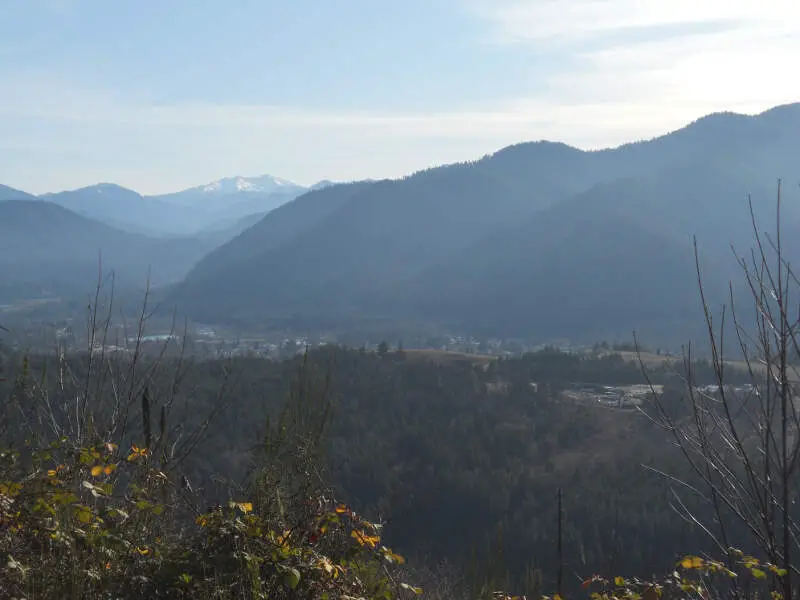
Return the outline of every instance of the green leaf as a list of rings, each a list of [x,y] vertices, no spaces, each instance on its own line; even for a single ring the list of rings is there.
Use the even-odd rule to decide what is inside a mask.
[[[766,577],[766,573],[762,570],[757,568],[753,568],[752,567],[751,572],[754,577],[758,579],[762,579]]]
[[[782,577],[786,575],[788,570],[780,568],[775,565],[769,565],[769,570],[774,573],[780,577]]]
[[[82,506],[76,506],[75,516],[78,521],[82,523],[87,524],[91,522],[92,514],[88,507]]]
[[[294,590],[298,585],[300,581],[301,577],[301,573],[295,567],[291,567],[286,569],[283,580],[285,585]]]

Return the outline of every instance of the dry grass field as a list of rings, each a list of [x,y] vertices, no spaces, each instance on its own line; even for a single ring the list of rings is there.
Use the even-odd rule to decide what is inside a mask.
[[[442,364],[446,364],[456,362],[467,362],[476,365],[486,365],[493,361],[497,360],[497,356],[478,354],[472,354],[452,351],[420,349],[408,349],[404,351],[408,360],[425,360]]]
[[[622,351],[617,353],[622,356],[625,360],[637,363],[641,362],[645,367],[655,367],[672,363],[679,364],[683,362],[683,357],[679,355],[674,355],[669,357],[652,353],[647,353],[643,352],[638,357],[636,352],[628,351]],[[726,367],[743,371],[747,371],[748,367],[746,362],[742,360],[731,360],[725,362]],[[794,382],[800,383],[800,367],[794,366],[789,369],[789,379]],[[761,374],[766,373],[766,365],[753,359],[751,366],[756,373]]]

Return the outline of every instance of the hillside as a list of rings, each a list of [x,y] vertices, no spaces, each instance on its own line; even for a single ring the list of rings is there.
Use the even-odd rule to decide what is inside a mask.
[[[354,299],[377,288],[407,279],[452,253],[464,250],[488,233],[534,214],[537,210],[581,188],[580,178],[566,179],[555,175],[551,164],[543,164],[539,170],[516,168],[516,153],[508,151],[472,164],[461,164],[427,170],[400,180],[337,185],[312,192],[269,214],[259,225],[212,253],[197,265],[176,297],[195,296],[201,288],[203,307],[189,305],[211,315],[220,310],[258,319],[264,309],[283,317],[299,310],[314,314],[344,314],[354,308]],[[564,154],[566,161],[581,161],[582,155],[575,150],[553,145],[555,152]],[[540,144],[533,151],[549,156],[550,145]],[[325,298],[322,312],[316,299]]]
[[[20,190],[4,185],[0,185],[0,201],[11,200],[27,200],[34,199],[34,196]]]
[[[373,184],[367,183],[357,183],[345,185],[336,185],[325,189],[312,191],[272,211],[269,215],[269,219],[264,218],[241,233],[236,239],[236,243],[223,245],[202,259],[187,277],[187,281],[208,281],[222,275],[230,264],[244,264],[256,260],[317,226],[356,195],[363,192]]]
[[[59,205],[83,216],[129,232],[150,235],[159,235],[172,232],[186,233],[188,228],[192,228],[191,211],[185,208],[172,206],[157,199],[145,197],[132,190],[113,184],[104,183],[78,189],[42,195],[40,199]]]
[[[118,277],[118,285],[142,288],[151,268],[153,285],[161,285],[181,278],[195,261],[210,249],[208,245],[193,239],[177,240],[162,240],[126,232],[80,215],[54,203],[28,200],[0,201],[0,293],[5,299],[24,297],[33,294],[86,294],[96,283],[100,256],[106,273],[113,269]]]
[[[594,339],[601,334],[628,336],[632,327],[660,322],[660,330],[673,331],[697,314],[691,236],[698,235],[703,255],[722,284],[733,271],[729,244],[750,246],[746,194],[753,192],[760,216],[769,216],[774,199],[774,181],[781,176],[791,181],[800,155],[791,133],[800,129],[799,104],[780,107],[753,117],[733,114],[710,115],[666,136],[602,151],[586,152],[561,144],[542,142],[515,145],[477,161],[431,169],[399,180],[336,186],[307,194],[271,213],[255,227],[211,253],[195,267],[172,297],[201,319],[293,317],[322,319],[332,323],[370,315],[427,321],[494,332],[516,330],[545,336],[566,334]]]
[[[728,282],[742,280],[729,246],[746,253],[753,242],[744,191],[749,188],[740,173],[702,163],[667,171],[656,176],[607,182],[540,212],[527,221],[489,237],[468,250],[432,268],[415,280],[376,298],[376,304],[390,306],[394,297],[397,311],[410,310],[428,319],[453,325],[468,323],[474,332],[537,335],[552,339],[562,336],[584,341],[618,338],[635,330],[677,346],[691,333],[699,332],[692,325],[702,326],[691,235],[697,235],[706,292],[715,301],[727,300]],[[764,185],[752,189],[761,201],[754,207],[765,228],[772,224],[774,190]],[[787,230],[797,223],[797,208],[789,206],[784,214]],[[786,247],[798,257],[800,248],[790,240]],[[743,284],[735,288],[746,295]]]

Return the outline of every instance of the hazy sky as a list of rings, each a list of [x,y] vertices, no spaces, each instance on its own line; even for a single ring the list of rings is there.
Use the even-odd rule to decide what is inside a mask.
[[[110,181],[148,193],[170,191],[232,175],[273,174],[307,184],[320,180],[396,176],[430,165],[478,157],[512,142],[552,138],[590,149],[660,134],[717,109],[753,112],[800,99],[797,59],[800,54],[800,2],[793,0],[193,0],[0,0],[0,182],[37,193]]]

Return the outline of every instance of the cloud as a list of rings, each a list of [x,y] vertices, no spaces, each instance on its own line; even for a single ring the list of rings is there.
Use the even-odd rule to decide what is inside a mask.
[[[392,113],[377,111],[317,111],[278,106],[194,103],[158,104],[144,94],[109,90],[45,72],[0,73],[0,88],[13,91],[0,97],[0,181],[35,192],[85,185],[100,180],[114,181],[144,192],[162,192],[197,184],[227,175],[270,172],[309,184],[322,178],[339,179],[396,176],[433,164],[469,159],[533,133],[544,121],[532,118],[523,107],[516,111],[513,107],[467,112]]]
[[[762,3],[745,0],[502,0],[467,0],[468,10],[485,22],[491,42],[534,52],[558,53],[572,68],[553,74],[543,84],[543,95],[552,105],[584,106],[583,114],[593,113],[598,105],[611,105],[607,113],[623,124],[639,119],[630,113],[648,114],[651,122],[662,122],[680,114],[680,118],[721,110],[755,112],[771,106],[800,100],[800,80],[792,74],[794,58],[800,54],[800,4],[794,0],[772,0]]]
[[[578,43],[611,36],[624,36],[635,31],[650,32],[656,35],[670,32],[676,35],[700,33],[704,28],[713,30],[719,27],[731,27],[743,26],[752,31],[775,34],[795,32],[800,6],[793,0],[772,0],[768,2],[753,2],[749,0],[671,0],[667,2],[659,0],[467,0],[468,9],[492,25],[491,33],[496,41],[508,43]]]

